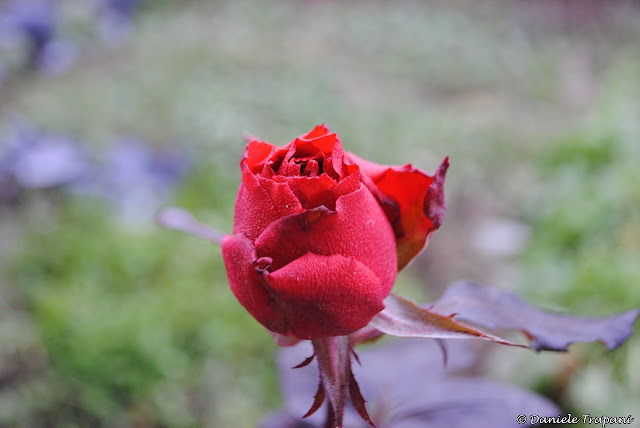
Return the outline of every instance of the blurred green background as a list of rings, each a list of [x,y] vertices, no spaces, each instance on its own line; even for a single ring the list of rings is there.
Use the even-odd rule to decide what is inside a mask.
[[[640,8],[636,3],[597,1],[328,1],[318,0],[244,1],[141,1],[127,32],[114,42],[98,36],[95,4],[80,0],[59,1],[58,35],[74,46],[75,60],[63,73],[25,69],[21,51],[0,46],[5,75],[0,82],[0,139],[8,137],[17,121],[27,121],[42,132],[68,136],[85,144],[92,157],[100,158],[116,140],[130,136],[157,148],[176,147],[191,159],[191,166],[168,202],[188,208],[202,221],[221,231],[231,231],[244,131],[281,145],[323,122],[339,134],[346,149],[382,164],[411,163],[431,173],[446,154],[452,159],[447,184],[448,218],[427,249],[398,279],[397,292],[423,300],[435,299],[451,280],[469,279],[510,289],[540,307],[586,315],[604,315],[640,306]],[[231,295],[218,248],[194,238],[155,227],[151,216],[130,225],[105,199],[53,189],[29,190],[0,209],[0,427],[250,427],[280,404],[273,360],[277,346]],[[577,345],[566,356],[493,347],[482,371],[494,378],[532,388],[555,399],[567,412],[633,416],[640,398],[640,338],[637,334],[620,349],[606,354],[599,345]]]

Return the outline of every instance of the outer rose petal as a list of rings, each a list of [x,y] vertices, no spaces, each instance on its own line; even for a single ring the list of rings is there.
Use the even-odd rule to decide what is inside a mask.
[[[373,317],[384,308],[380,291],[380,281],[370,269],[354,258],[340,255],[324,256],[308,253],[273,273],[263,273],[266,282],[271,289],[281,311],[286,317],[286,329],[276,332],[302,339],[307,339],[346,335],[366,326]]]
[[[232,291],[238,300],[252,316],[268,329],[275,332],[282,333],[286,328],[285,314],[281,312],[261,277],[257,272],[255,263],[257,259],[253,242],[241,233],[231,236],[224,236],[222,243],[222,256],[227,270],[228,280]]]
[[[364,185],[360,184],[360,188],[356,191],[339,197],[336,203],[336,212],[323,207],[284,217],[270,224],[256,240],[257,257],[272,257],[274,271],[301,257],[308,252],[329,256],[337,253],[347,257],[354,257],[372,270],[380,280],[381,286],[380,292],[382,298],[386,297],[392,288],[397,272],[397,262],[395,238],[386,217],[375,199]]]
[[[232,292],[249,313],[270,331],[300,339],[307,339],[348,334],[363,327],[383,308],[380,281],[372,271],[356,259],[340,255],[322,256],[309,253],[278,270],[268,274],[269,267],[267,258],[257,259],[253,243],[244,235],[225,236],[222,243],[222,252]]]
[[[363,180],[371,190],[378,200],[393,227],[396,238],[398,257],[398,270],[404,268],[414,257],[418,255],[428,242],[433,231],[439,228],[443,221],[446,208],[443,188],[446,172],[449,165],[448,158],[444,159],[433,177],[418,169],[414,168],[409,164],[401,167],[379,165],[359,158],[349,152],[349,159],[360,166]]]

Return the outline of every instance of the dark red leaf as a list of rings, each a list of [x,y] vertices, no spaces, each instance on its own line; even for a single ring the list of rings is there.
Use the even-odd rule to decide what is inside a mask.
[[[336,426],[342,428],[344,411],[349,385],[349,376],[351,373],[351,362],[350,357],[351,347],[348,336],[336,336],[311,340],[318,365],[321,383],[328,399],[330,407],[333,412]]]
[[[530,340],[532,349],[545,350],[565,351],[570,344],[578,342],[600,342],[609,350],[621,345],[632,333],[634,324],[640,313],[638,308],[607,317],[584,317],[546,312],[532,307],[518,297],[506,291],[490,287],[484,287],[468,282],[460,282],[449,287],[440,299],[431,305],[431,310],[445,316],[455,314],[454,319],[491,329],[512,329],[522,331]]]
[[[312,415],[321,407],[325,400],[326,395],[325,392],[322,381],[319,382],[317,393],[316,392],[312,406],[302,418],[307,418]]]
[[[297,365],[291,368],[295,369],[304,367],[311,363],[315,357],[315,353],[308,357],[304,360],[304,361]]]
[[[353,369],[363,396],[367,398],[367,407],[379,428],[438,428],[442,427],[471,428],[513,428],[518,426],[516,419],[519,414],[558,415],[559,411],[549,400],[513,386],[499,384],[476,378],[449,376],[469,369],[476,359],[467,341],[447,341],[450,360],[446,369],[442,366],[439,348],[434,342],[420,339],[405,339],[392,344],[376,345],[359,351],[363,367],[353,365]],[[305,411],[317,379],[315,362],[300,370],[290,370],[291,365],[309,353],[311,348],[301,345],[281,350],[278,364],[287,414],[299,415]],[[346,407],[345,426],[365,428],[366,424],[354,408]],[[304,420],[316,428],[325,426],[325,416],[318,411],[313,417]],[[282,413],[277,417],[289,421]],[[265,425],[260,428],[270,428],[276,425]]]
[[[396,295],[390,294],[384,301],[385,309],[376,315],[368,325],[384,333],[400,337],[415,337],[439,339],[449,339],[472,338],[484,339],[503,344],[515,346],[522,346],[510,342],[488,333],[483,332],[475,328],[453,320],[451,316],[445,316],[419,306],[413,302]]]
[[[351,401],[353,405],[357,412],[363,420],[375,428],[376,426],[372,421],[366,409],[365,402],[366,402],[361,392],[358,384],[352,372],[349,372],[349,390]]]

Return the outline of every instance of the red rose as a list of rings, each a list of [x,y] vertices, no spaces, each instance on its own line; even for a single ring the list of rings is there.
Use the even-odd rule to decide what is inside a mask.
[[[223,238],[222,251],[232,291],[249,313],[271,331],[300,339],[311,339],[348,334],[365,326],[384,307],[383,301],[392,288],[398,269],[404,267],[424,246],[431,232],[439,227],[444,214],[442,186],[447,165],[446,158],[434,178],[408,166],[397,168],[377,165],[344,152],[339,137],[320,125],[282,148],[251,138],[241,162],[242,180],[236,203],[233,235]]]

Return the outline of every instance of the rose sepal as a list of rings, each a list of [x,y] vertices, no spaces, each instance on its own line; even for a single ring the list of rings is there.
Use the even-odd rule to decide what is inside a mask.
[[[365,406],[365,402],[351,368],[351,358],[353,354],[357,361],[357,356],[353,350],[349,336],[334,336],[311,340],[315,353],[294,368],[298,368],[308,365],[315,357],[317,361],[319,373],[319,386],[312,405],[303,418],[309,417],[321,407],[326,399],[328,402],[325,428],[343,428],[344,410],[348,394],[353,406],[363,420],[375,428],[375,425],[368,414]]]

